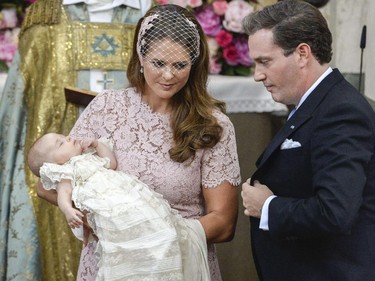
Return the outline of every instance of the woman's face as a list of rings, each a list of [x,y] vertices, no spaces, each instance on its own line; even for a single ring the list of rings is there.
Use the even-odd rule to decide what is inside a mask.
[[[144,75],[146,83],[146,95],[155,100],[163,100],[167,101],[175,95],[180,90],[184,87],[188,80],[191,68],[191,60],[188,51],[183,46],[168,39],[163,39],[165,40],[155,42],[151,47],[150,50],[143,59]]]

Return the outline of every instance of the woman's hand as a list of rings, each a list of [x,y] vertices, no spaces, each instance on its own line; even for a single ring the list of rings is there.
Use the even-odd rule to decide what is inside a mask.
[[[95,239],[98,240],[97,236],[94,234],[92,229],[89,225],[87,221],[86,214],[87,214],[86,212],[83,218],[83,246],[86,246],[88,244],[90,235],[92,234]]]

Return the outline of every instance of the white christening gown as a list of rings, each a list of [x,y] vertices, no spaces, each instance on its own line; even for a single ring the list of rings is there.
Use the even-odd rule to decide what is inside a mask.
[[[145,280],[210,280],[207,258],[207,249],[204,231],[198,220],[186,219],[182,218],[177,211],[171,208],[166,200],[159,194],[137,179],[122,172],[109,169],[109,159],[97,157],[94,150],[75,157],[63,165],[45,163],[40,170],[42,183],[45,189],[56,189],[57,183],[64,179],[71,179],[73,187],[72,199],[76,207],[83,211],[88,211],[87,220],[99,240],[95,251],[99,258],[99,270],[96,280],[132,280],[136,281]]]

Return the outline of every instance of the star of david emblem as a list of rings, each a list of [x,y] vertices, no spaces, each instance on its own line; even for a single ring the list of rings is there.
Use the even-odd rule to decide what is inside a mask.
[[[116,51],[116,49],[120,47],[118,45],[114,43],[114,37],[108,37],[106,33],[104,33],[100,36],[95,36],[95,41],[96,42],[91,45],[94,51],[94,53],[98,53],[105,57],[107,57],[110,55],[115,55]]]

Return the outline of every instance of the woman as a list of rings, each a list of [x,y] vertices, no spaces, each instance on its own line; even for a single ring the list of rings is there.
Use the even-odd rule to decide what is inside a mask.
[[[135,176],[159,193],[185,218],[199,221],[204,229],[208,245],[208,257],[212,281],[222,280],[213,243],[228,241],[233,238],[237,217],[237,186],[241,183],[234,129],[229,119],[224,113],[224,104],[210,97],[207,92],[208,62],[208,49],[202,29],[192,14],[184,8],[174,5],[154,6],[137,24],[133,46],[133,52],[128,68],[127,76],[132,87],[124,90],[106,91],[97,96],[83,112],[72,131],[71,136],[78,139],[89,137],[111,139],[114,143],[114,150],[118,163],[117,169]],[[91,241],[82,251],[78,280],[93,280],[97,271],[97,261],[94,255],[95,241]]]

